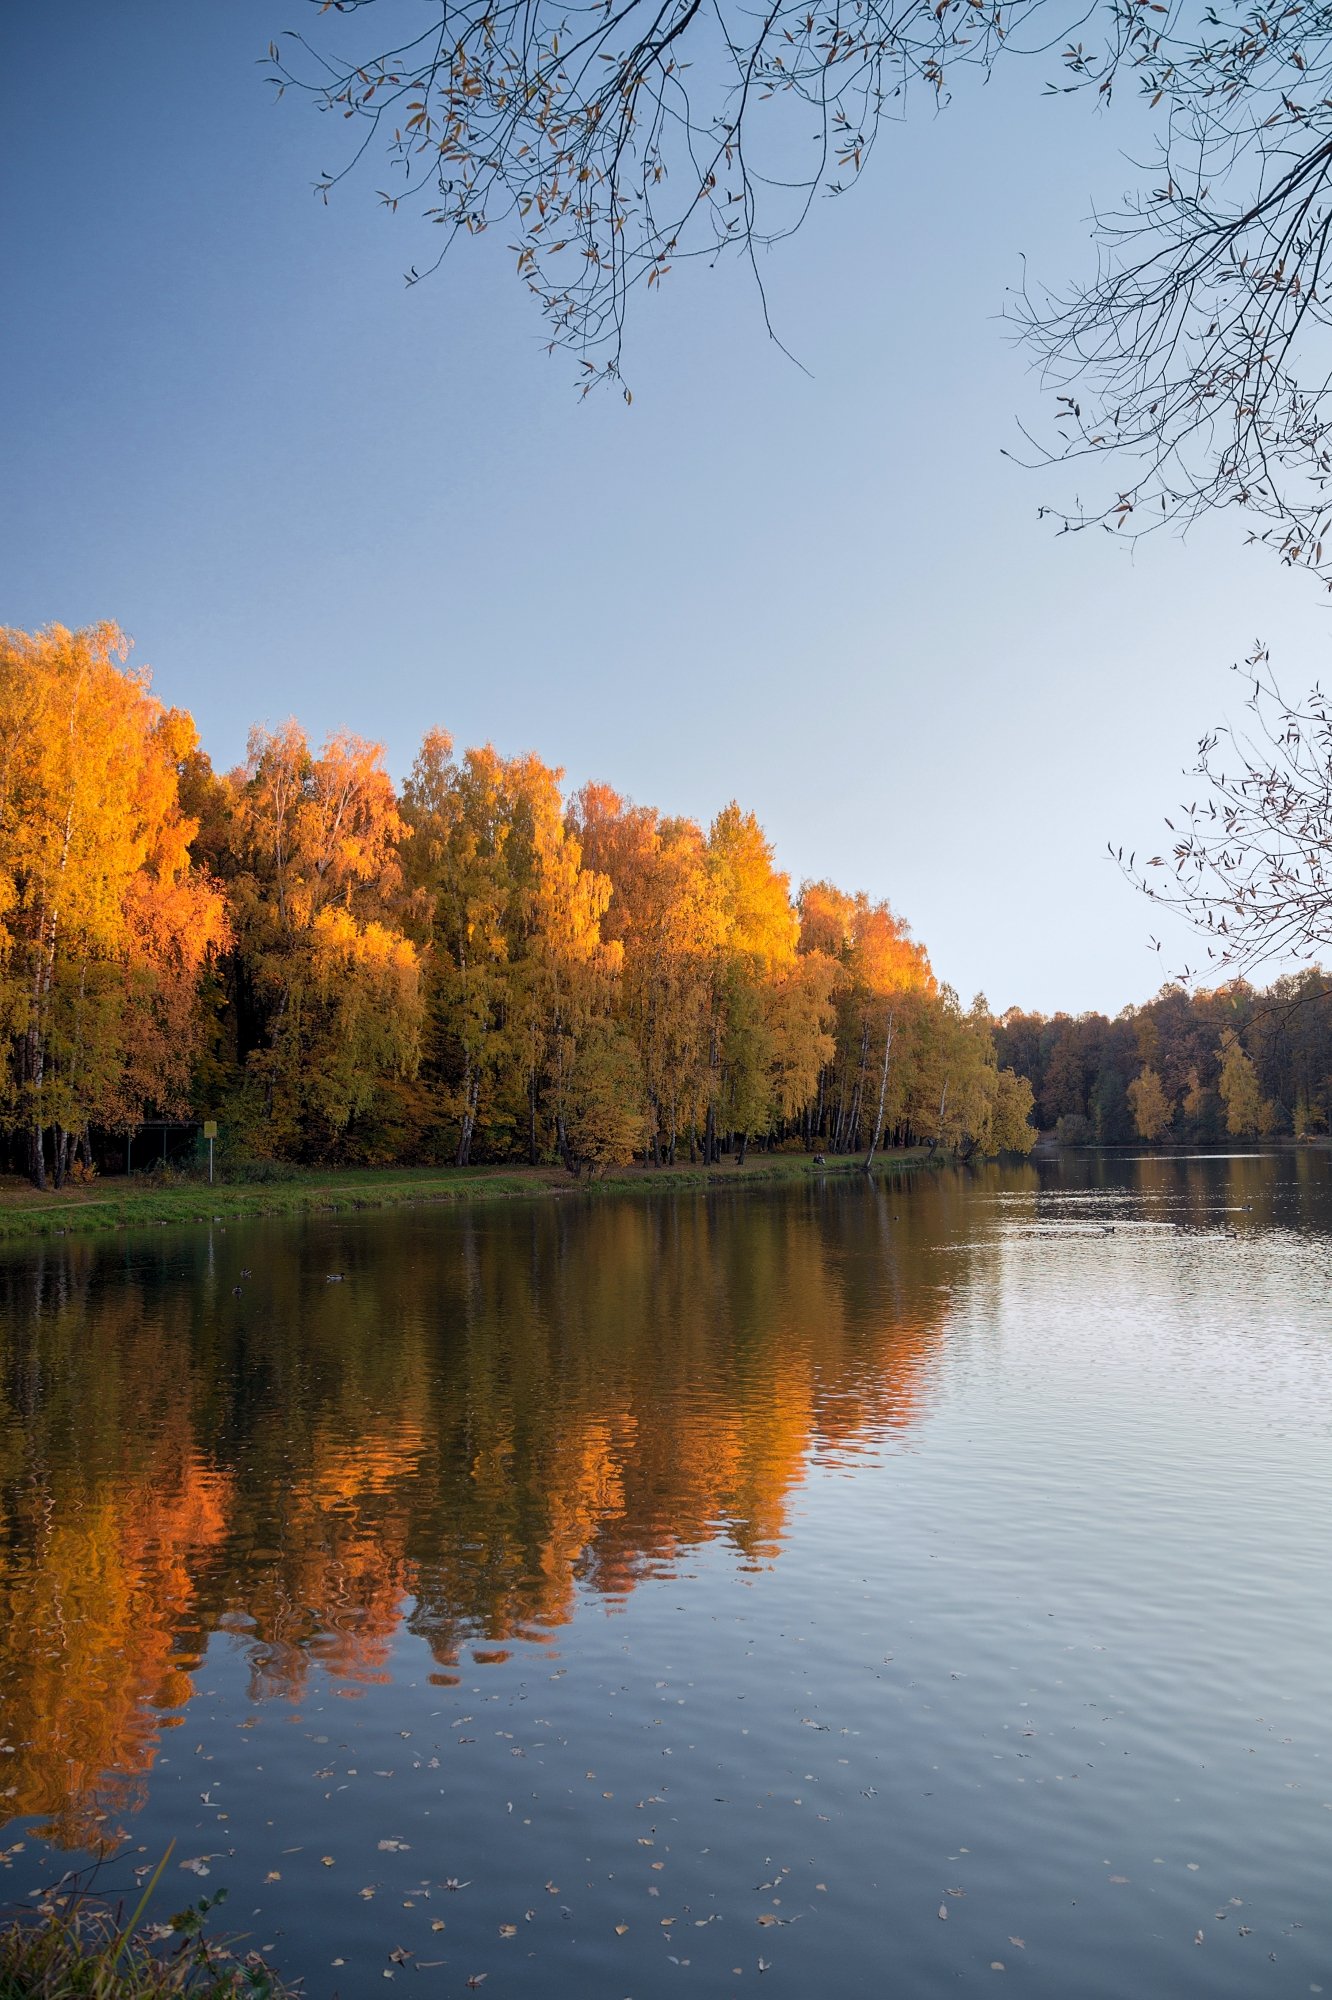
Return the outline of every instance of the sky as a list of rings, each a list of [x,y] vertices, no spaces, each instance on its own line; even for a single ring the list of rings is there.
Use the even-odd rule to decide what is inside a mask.
[[[0,222],[6,297],[0,330],[0,624],[119,622],[164,701],[191,709],[215,765],[240,762],[250,724],[296,715],[314,740],[343,727],[380,742],[400,779],[428,727],[563,766],[569,786],[600,778],[636,800],[706,821],[733,796],[759,816],[788,872],[889,898],[964,998],[1071,1013],[1143,1001],[1196,949],[1124,883],[1106,843],[1156,852],[1203,730],[1244,711],[1231,665],[1263,638],[1283,686],[1299,693],[1325,671],[1330,616],[1312,585],[1250,548],[1236,516],[1128,549],[1100,532],[1059,537],[1037,515],[1051,480],[1008,457],[1049,410],[1001,314],[1024,269],[1059,282],[1089,270],[1089,214],[1132,183],[1133,116],[1042,94],[1034,65],[886,131],[863,182],[763,261],[776,347],[742,266],[680,268],[631,320],[626,369],[634,400],[577,396],[570,361],[551,356],[501,232],[462,246],[431,281],[408,289],[402,274],[434,247],[423,224],[377,204],[375,171],[317,202],[312,181],[341,158],[342,134],[302,102],[274,103],[259,60],[273,34],[313,22],[308,0],[52,0],[0,12]],[[419,15],[427,0],[385,0],[369,14]]]

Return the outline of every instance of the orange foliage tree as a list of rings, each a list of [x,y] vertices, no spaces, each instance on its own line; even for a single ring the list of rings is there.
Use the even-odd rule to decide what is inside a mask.
[[[217,887],[191,860],[195,824],[181,811],[180,768],[197,747],[193,723],[150,697],[147,674],[125,670],[126,642],[114,626],[102,625],[76,634],[56,625],[36,634],[0,630],[0,1014],[5,1038],[4,1117],[26,1140],[27,1164],[37,1185],[45,1185],[49,1158],[59,1186],[79,1150],[87,1156],[89,1127],[137,1123],[146,1116],[179,1117],[189,1109],[192,1062],[200,1041],[199,974],[229,935],[225,906]]]

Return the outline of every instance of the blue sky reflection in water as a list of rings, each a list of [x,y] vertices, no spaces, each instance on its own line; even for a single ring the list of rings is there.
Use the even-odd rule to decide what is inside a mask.
[[[0,1788],[9,1792],[6,1891],[21,1899],[65,1860],[38,1836],[43,1823],[74,1844],[124,1831],[107,1876],[121,1882],[178,1841],[166,1909],[226,1884],[227,1917],[316,1995],[378,1993],[386,1977],[434,1991],[619,1999],[672,1994],[955,1993],[1012,1981],[1038,1996],[1304,1994],[1331,1985],[1329,1721],[1332,1206],[1325,1155],[1126,1161],[687,1198],[550,1203],[64,1243],[5,1263]]]

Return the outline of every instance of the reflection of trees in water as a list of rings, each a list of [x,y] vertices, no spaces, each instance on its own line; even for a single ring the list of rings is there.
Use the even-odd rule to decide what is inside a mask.
[[[808,1457],[852,1452],[913,1423],[923,1407],[940,1300],[930,1253],[940,1202],[857,1185],[757,1201],[748,1193],[387,1218],[341,1242],[347,1283],[324,1284],[329,1237],[313,1227],[126,1250],[71,1243],[0,1272],[5,1311],[0,1412],[0,1683],[2,1812],[49,1814],[58,1839],[85,1845],[135,1805],[167,1712],[183,1706],[208,1636],[220,1628],[247,1651],[254,1695],[298,1695],[315,1661],[347,1696],[387,1677],[393,1637],[405,1617],[445,1669],[466,1649],[546,1637],[570,1617],[580,1587],[612,1601],[689,1549],[719,1540],[752,1565],[777,1555],[788,1497]],[[230,1288],[241,1254],[256,1268],[238,1300]]]
[[[187,1699],[192,1688],[178,1642],[190,1618],[198,1573],[225,1539],[231,1481],[200,1452],[187,1391],[190,1371],[161,1330],[145,1328],[142,1288],[111,1284],[96,1301],[96,1339],[89,1331],[86,1259],[44,1256],[23,1271],[15,1329],[4,1346],[4,1396],[0,1416],[0,1734],[15,1754],[0,1757],[0,1790],[6,1810],[51,1814],[53,1834],[67,1844],[92,1844],[103,1826],[137,1804],[164,1715]]]

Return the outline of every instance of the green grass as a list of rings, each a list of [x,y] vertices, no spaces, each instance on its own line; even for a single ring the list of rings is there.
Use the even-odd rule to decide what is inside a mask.
[[[818,1172],[852,1174],[861,1171],[861,1155],[832,1157],[826,1169],[816,1170],[807,1154],[755,1154],[739,1168],[730,1159],[711,1169],[685,1164],[657,1169],[638,1166],[613,1169],[594,1182],[576,1182],[559,1167],[397,1168],[297,1169],[287,1178],[261,1182],[219,1179],[210,1189],[205,1178],[159,1179],[151,1174],[102,1178],[84,1187],[39,1191],[16,1177],[0,1178],[0,1241],[16,1241],[64,1234],[244,1218],[530,1197],[550,1197],[742,1185],[783,1180],[809,1180]],[[876,1159],[875,1172],[925,1164],[928,1154],[883,1152]]]

